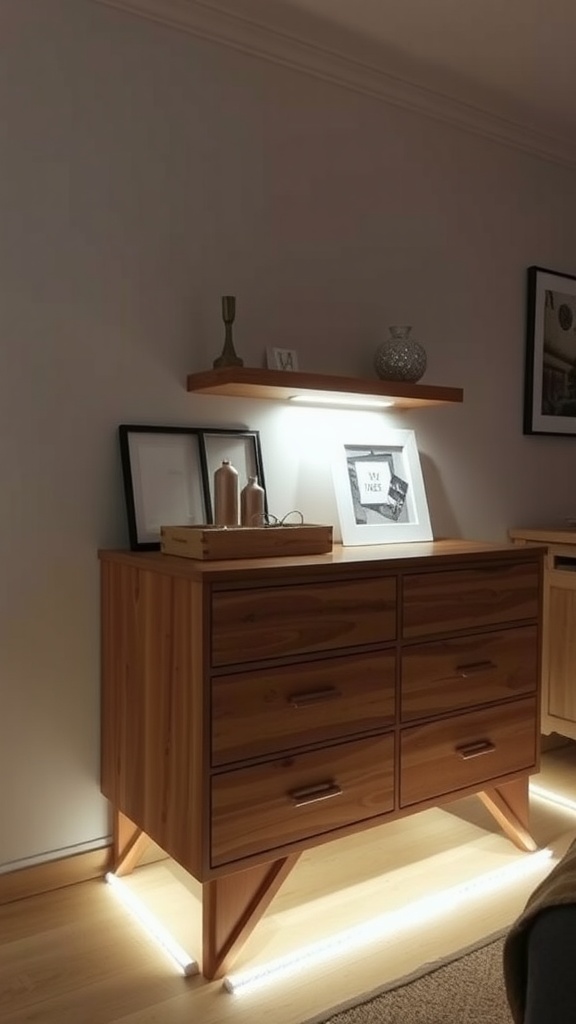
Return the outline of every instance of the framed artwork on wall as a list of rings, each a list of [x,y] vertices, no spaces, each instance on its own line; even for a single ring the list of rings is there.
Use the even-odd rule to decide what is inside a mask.
[[[332,465],[335,492],[343,546],[349,546],[433,540],[424,485],[414,430],[388,430],[380,438],[341,444],[335,450]]]
[[[524,434],[576,435],[576,277],[536,266],[532,266],[528,268],[527,321],[524,408]]]

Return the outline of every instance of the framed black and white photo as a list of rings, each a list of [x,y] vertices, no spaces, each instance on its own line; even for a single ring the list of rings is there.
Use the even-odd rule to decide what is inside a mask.
[[[214,523],[214,474],[227,459],[238,473],[238,484],[240,492],[248,481],[249,477],[256,477],[258,483],[265,491],[264,471],[259,434],[258,431],[202,428],[200,432],[203,455],[206,464],[207,480],[206,504],[208,517],[207,523]]]
[[[524,434],[576,435],[576,277],[533,265],[528,270],[528,300],[524,408]]]
[[[335,451],[332,465],[336,499],[343,545],[348,546],[433,540],[424,485],[414,431],[408,430],[388,430],[378,439],[339,444]]]
[[[206,523],[208,513],[206,500],[207,488],[206,469],[200,429],[191,428],[127,425],[119,426],[119,436],[130,545],[132,550],[151,550],[160,548],[160,529],[162,525],[193,525]]]

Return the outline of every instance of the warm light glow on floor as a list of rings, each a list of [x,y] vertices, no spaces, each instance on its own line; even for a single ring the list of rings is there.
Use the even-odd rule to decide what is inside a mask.
[[[557,806],[576,812],[576,801],[569,799],[531,782],[529,788],[530,794],[547,801]]]
[[[338,956],[344,956],[351,951],[381,939],[387,939],[411,928],[420,928],[423,923],[443,917],[479,897],[499,890],[540,869],[546,861],[552,859],[552,850],[545,849],[533,854],[527,854],[514,863],[487,873],[468,882],[435,893],[355,927],[346,930],[324,941],[302,947],[298,951],[264,965],[228,976],[222,981],[225,989],[235,994],[248,992],[287,975],[310,969],[314,965]]]
[[[184,975],[188,976],[198,973],[198,965],[161,924],[148,910],[143,903],[121,879],[112,873],[108,873],[104,878],[119,899],[139,922],[150,936],[176,963]]]

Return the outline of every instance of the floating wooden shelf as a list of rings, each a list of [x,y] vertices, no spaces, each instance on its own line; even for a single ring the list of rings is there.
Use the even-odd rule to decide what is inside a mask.
[[[380,399],[383,405],[388,403],[398,408],[412,408],[449,403],[459,403],[463,401],[463,390],[457,388],[326,375],[321,374],[242,367],[225,367],[192,374],[187,377],[187,391],[196,393],[247,398],[282,400],[305,398],[312,403],[316,396],[320,402],[375,405]]]

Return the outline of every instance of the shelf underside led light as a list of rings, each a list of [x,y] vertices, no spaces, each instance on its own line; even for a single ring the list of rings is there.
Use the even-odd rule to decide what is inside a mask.
[[[299,394],[291,396],[290,401],[302,404],[311,405],[321,405],[354,408],[385,408],[393,406],[395,404],[393,399],[380,398],[376,397],[372,398],[347,394],[333,393],[335,394],[317,393],[312,392],[309,394]]]

